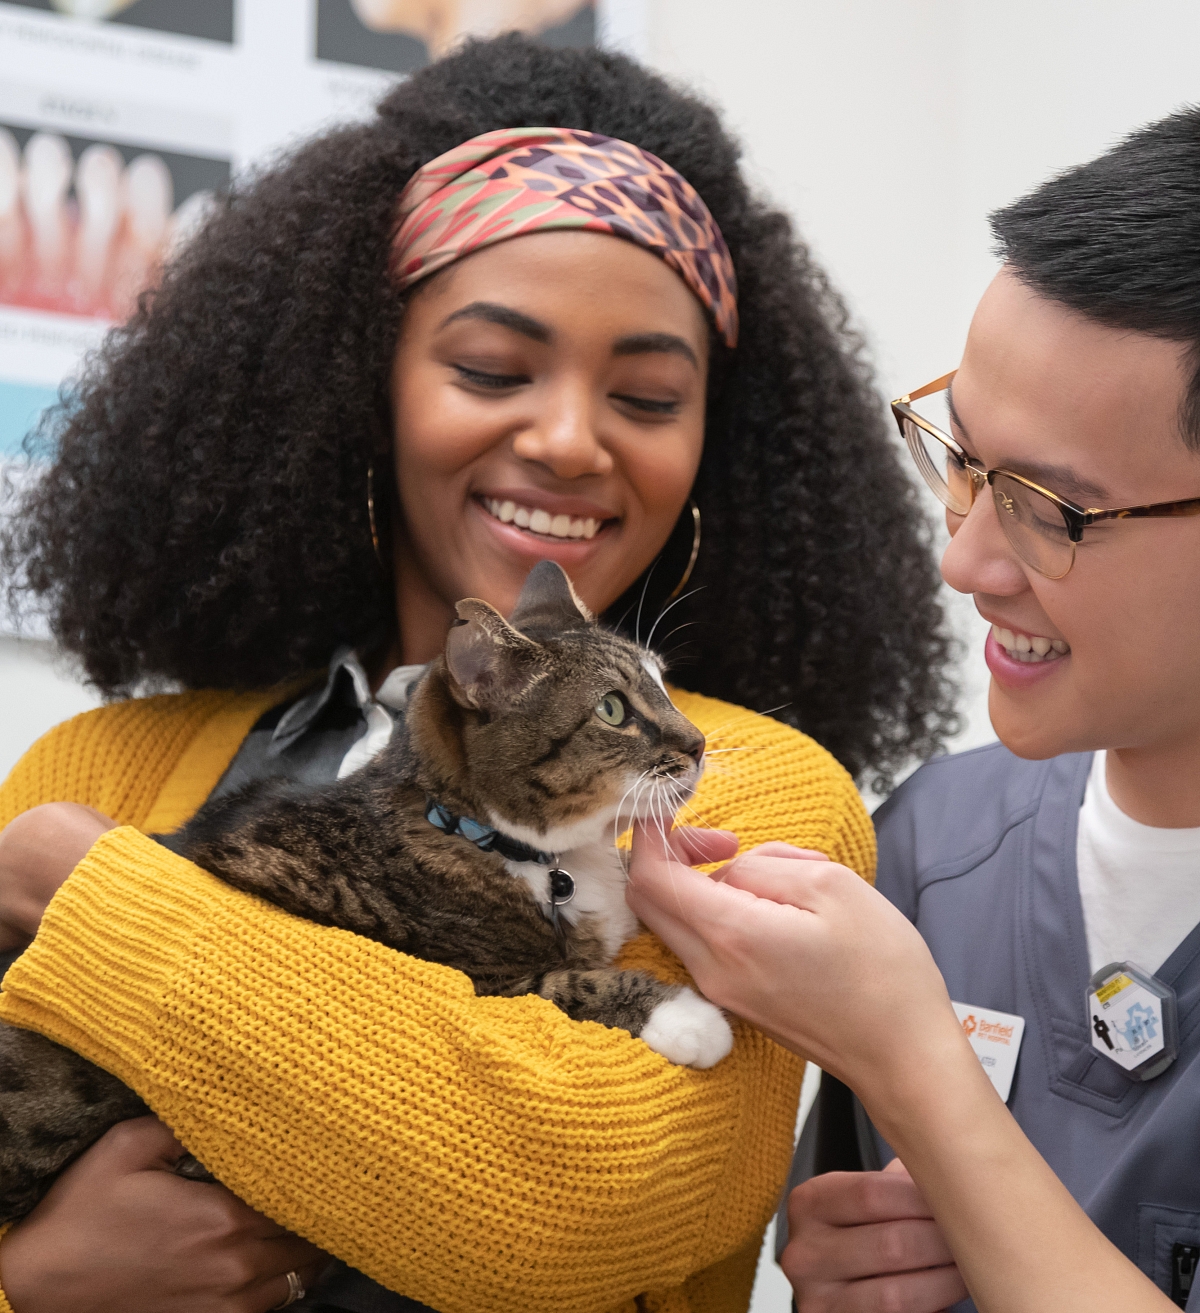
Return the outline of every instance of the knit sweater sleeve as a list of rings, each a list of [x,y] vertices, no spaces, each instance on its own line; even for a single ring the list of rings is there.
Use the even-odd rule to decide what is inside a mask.
[[[53,728],[29,749],[0,786],[0,829],[25,810],[47,802],[78,802],[94,807],[119,822],[150,831],[167,831],[181,824],[217,783],[238,744],[264,710],[296,690],[299,685],[242,694],[211,690],[125,701],[85,712]]]
[[[542,998],[477,998],[466,976],[330,928],[303,921],[239,893],[125,826],[102,837],[52,902],[38,938],[4,980],[0,1019],[43,1032],[79,1051],[129,1083],[214,1173],[254,1206],[386,1285],[446,1312],[603,1313],[645,1293],[647,1308],[729,1311],[746,1308],[758,1238],[774,1206],[789,1160],[801,1063],[741,1023],[732,1055],[706,1073],[673,1066],[622,1031],[571,1021]],[[724,744],[748,749],[708,777],[694,804],[703,822],[733,828],[747,845],[775,838],[822,849],[868,876],[873,862],[870,825],[847,776],[817,746],[783,726],[710,700],[679,695],[681,710]],[[651,936],[629,944],[622,960],[679,979],[683,970]]]

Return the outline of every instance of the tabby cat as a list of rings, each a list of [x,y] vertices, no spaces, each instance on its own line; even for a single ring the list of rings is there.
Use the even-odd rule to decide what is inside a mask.
[[[637,816],[666,822],[694,790],[702,770],[705,737],[671,705],[653,654],[596,624],[558,565],[543,561],[530,574],[509,622],[481,599],[462,600],[443,655],[432,664],[411,693],[402,727],[366,767],[334,783],[315,787],[268,780],[207,804],[181,830],[159,841],[226,882],[301,917],[344,929],[466,973],[480,995],[540,994],[572,1017],[626,1029],[673,1062],[707,1068],[729,1053],[733,1036],[721,1011],[689,989],[609,965],[637,925],[624,900],[625,871],[613,839]],[[0,1025],[0,1222],[31,1210],[64,1166],[115,1123],[148,1111],[135,1094],[107,1072],[38,1034]],[[194,1159],[184,1159],[183,1174],[212,1180]]]

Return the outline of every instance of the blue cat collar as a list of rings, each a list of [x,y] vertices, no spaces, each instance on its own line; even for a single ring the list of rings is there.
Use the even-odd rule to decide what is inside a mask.
[[[465,816],[460,816],[433,800],[429,800],[425,812],[425,819],[436,828],[447,834],[462,837],[483,851],[495,853],[511,861],[532,863],[553,868],[558,864],[555,856],[502,833],[494,827]]]

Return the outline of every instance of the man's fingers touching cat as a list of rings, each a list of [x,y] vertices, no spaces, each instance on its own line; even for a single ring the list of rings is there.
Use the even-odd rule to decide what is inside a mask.
[[[679,826],[670,833],[670,850],[677,860],[687,865],[699,865],[727,861],[737,853],[739,842],[737,836],[731,831],[690,826]]]
[[[756,897],[804,911],[819,912],[825,910],[828,899],[843,900],[843,883],[859,878],[848,868],[833,862],[819,852],[797,849],[785,844],[773,843],[740,854],[715,873],[715,878],[731,888],[751,893]]]

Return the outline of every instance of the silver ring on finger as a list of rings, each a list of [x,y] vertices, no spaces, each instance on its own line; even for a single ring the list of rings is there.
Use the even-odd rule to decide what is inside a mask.
[[[305,1298],[306,1290],[298,1273],[293,1270],[285,1274],[288,1285],[288,1292],[286,1298],[279,1304],[272,1306],[272,1311],[285,1309]]]

